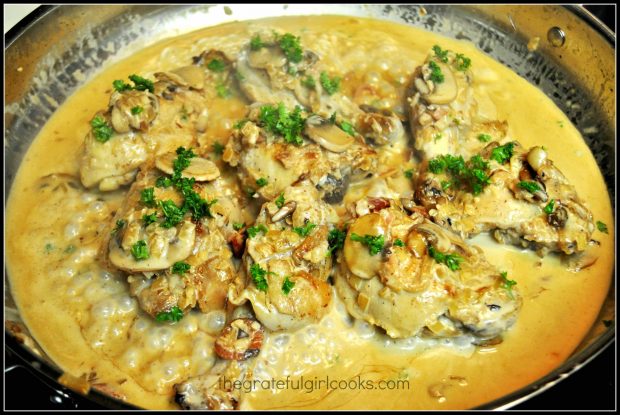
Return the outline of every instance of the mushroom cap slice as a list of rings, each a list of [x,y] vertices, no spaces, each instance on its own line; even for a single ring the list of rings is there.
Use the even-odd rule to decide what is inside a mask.
[[[456,79],[452,70],[448,65],[438,62],[437,65],[440,69],[444,77],[444,81],[440,83],[434,82],[434,89],[431,94],[424,96],[424,99],[431,104],[447,104],[455,100],[458,94],[458,87]]]
[[[181,67],[170,72],[176,75],[180,76],[186,84],[188,86],[195,89],[203,89],[205,81],[205,75],[204,70],[197,66],[193,65]]]
[[[143,232],[135,236],[136,240],[146,240],[148,245],[150,254],[147,259],[137,260],[132,254],[130,249],[123,249],[129,244],[118,236],[110,239],[109,246],[109,259],[113,265],[123,270],[133,272],[142,272],[162,270],[171,267],[175,262],[182,261],[190,255],[194,246],[195,240],[195,224],[189,221],[186,221],[176,228],[165,229],[156,224],[149,225],[150,232],[144,232],[148,236],[142,237]]]
[[[190,161],[189,166],[183,170],[183,176],[193,178],[198,182],[210,181],[214,180],[220,176],[220,172],[217,166],[211,161],[201,157],[193,157]],[[174,172],[174,162],[177,157],[175,153],[171,152],[157,157],[155,164],[157,168],[166,173],[172,175]]]
[[[308,137],[327,150],[338,153],[346,151],[355,141],[354,137],[351,136],[334,124],[317,115],[311,115],[306,121],[305,133]]]

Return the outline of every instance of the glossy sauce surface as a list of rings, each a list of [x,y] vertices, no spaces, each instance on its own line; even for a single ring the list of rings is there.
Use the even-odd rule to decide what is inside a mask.
[[[259,27],[272,27],[300,35],[303,45],[317,52],[329,71],[343,77],[343,92],[356,101],[402,111],[404,92],[409,76],[436,43],[472,58],[475,95],[490,100],[497,111],[497,118],[508,122],[512,135],[526,147],[544,145],[553,161],[575,187],[597,220],[607,223],[609,235],[596,231],[594,237],[601,245],[589,248],[588,255],[598,258],[593,265],[576,273],[558,257],[548,256],[542,260],[533,253],[497,244],[485,235],[469,241],[482,247],[491,263],[506,271],[516,280],[525,303],[519,317],[500,345],[482,347],[413,339],[395,341],[349,316],[335,294],[331,312],[321,322],[292,333],[270,333],[260,355],[255,375],[256,379],[318,379],[407,380],[400,390],[336,389],[306,385],[314,390],[259,388],[245,398],[242,408],[271,409],[299,408],[334,409],[443,409],[475,407],[531,383],[562,363],[572,352],[593,324],[610,284],[613,262],[613,216],[605,183],[588,147],[570,121],[542,92],[471,45],[401,25],[347,17],[294,18],[227,24],[158,43],[105,70],[67,100],[48,122],[25,156],[12,188],[7,208],[6,250],[11,288],[23,319],[39,343],[63,370],[77,377],[90,374],[111,393],[144,408],[175,408],[172,385],[208,371],[214,360],[209,316],[194,312],[175,325],[158,323],[139,310],[136,300],[130,297],[124,276],[103,270],[99,264],[101,233],[122,201],[123,189],[108,194],[81,188],[55,188],[45,176],[58,173],[77,177],[80,148],[94,113],[107,105],[112,81],[136,72],[152,79],[152,74],[192,63],[191,58],[212,47],[240,50]],[[236,121],[245,116],[245,105],[238,91],[230,99],[212,98],[208,130],[197,139],[201,149],[210,148],[215,141],[225,144]],[[403,173],[414,166],[410,142],[402,141],[380,150],[381,165],[379,173],[396,193],[412,191]],[[376,179],[352,187],[344,201],[354,200],[375,191]],[[365,87],[370,84],[377,89],[372,102],[366,102]],[[227,176],[235,173],[212,155]]]

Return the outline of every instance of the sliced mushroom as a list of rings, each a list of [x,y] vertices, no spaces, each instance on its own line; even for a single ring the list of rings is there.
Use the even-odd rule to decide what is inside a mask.
[[[159,112],[159,102],[156,96],[147,91],[135,91],[116,92],[113,93],[110,100],[111,112],[110,116],[112,125],[117,133],[125,133],[129,132],[131,127],[135,130],[146,131]]]
[[[395,140],[404,135],[404,128],[399,118],[393,113],[389,111],[384,111],[380,112],[373,108],[373,110],[364,113],[357,117],[357,123],[358,131],[365,137],[377,145],[385,145]]]
[[[451,68],[447,65],[440,62],[436,62],[444,77],[444,79],[442,83],[435,82],[433,92],[427,95],[423,95],[424,99],[429,103],[434,104],[448,104],[456,99],[458,92],[458,88],[456,80]]]
[[[126,231],[122,234],[110,239],[109,246],[109,259],[113,265],[123,270],[133,272],[155,271],[169,268],[176,262],[184,260],[191,254],[195,241],[195,224],[189,221],[185,221],[177,228],[166,229],[158,226],[149,229],[149,233],[145,230],[136,230],[134,224],[140,227],[139,223],[135,222],[129,224]],[[131,252],[131,247],[140,240],[145,240],[148,246],[149,258],[140,260],[136,259]]]
[[[292,214],[295,210],[297,206],[297,205],[295,201],[289,201],[280,208],[272,217],[272,222],[276,222]]]
[[[220,172],[217,166],[211,161],[201,157],[192,157],[189,166],[183,170],[183,176],[193,178],[199,182],[210,181],[214,180],[220,176]],[[175,153],[171,152],[170,153],[166,153],[158,157],[155,162],[157,168],[166,173],[172,175],[174,172],[174,162],[176,158]]]
[[[330,204],[336,204],[342,202],[349,186],[350,178],[350,174],[343,174],[341,178],[338,178],[331,174],[327,174],[319,183],[317,186],[318,189],[324,192],[323,200]]]
[[[227,360],[245,360],[259,354],[263,342],[264,336],[262,326],[258,321],[246,318],[240,318],[233,321],[222,330],[215,342],[214,349],[216,354],[221,358]]]
[[[533,147],[529,152],[527,156],[527,160],[530,166],[537,172],[544,166],[547,159],[547,153],[540,147]]]
[[[326,119],[318,115],[311,115],[306,121],[306,126],[304,131],[307,136],[321,146],[330,151],[338,153],[346,151],[354,142],[354,138]]]
[[[265,47],[255,51],[251,50],[248,55],[248,61],[249,65],[255,68],[262,69],[280,68],[286,64],[287,60],[281,49],[278,47]]]
[[[186,66],[173,70],[172,73],[181,77],[186,84],[188,86],[195,89],[203,89],[205,80],[205,74],[203,69],[194,65]]]
[[[354,233],[362,237],[366,235],[378,236],[386,234],[385,225],[379,213],[372,213],[361,217],[354,222],[349,229],[348,235],[345,240],[344,249],[344,256],[348,269],[354,274],[364,279],[369,279],[375,276],[381,267],[382,262],[381,255],[371,255],[368,248],[364,245],[351,239],[351,235]]]
[[[560,206],[555,208],[553,212],[547,216],[547,220],[550,225],[556,228],[564,228],[568,219],[568,212],[565,207]]]

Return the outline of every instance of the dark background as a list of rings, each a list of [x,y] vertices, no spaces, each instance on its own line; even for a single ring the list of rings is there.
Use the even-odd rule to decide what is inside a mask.
[[[616,365],[615,350],[615,342],[611,345],[591,362],[577,372],[545,392],[515,407],[516,410],[580,410],[611,410],[616,408],[615,369]],[[104,408],[75,394],[47,379],[34,375],[22,365],[23,361],[7,349],[5,353],[5,379],[4,410],[28,409],[39,410],[52,409],[59,410],[76,409],[87,410]],[[614,5],[584,5],[587,9],[601,20],[615,32],[616,10]]]

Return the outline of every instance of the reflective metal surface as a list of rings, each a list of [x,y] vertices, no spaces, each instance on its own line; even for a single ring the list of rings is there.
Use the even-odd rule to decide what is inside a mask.
[[[264,5],[253,7],[245,5],[153,6],[110,5],[106,6],[43,6],[7,34],[5,54],[5,183],[9,189],[25,152],[43,125],[68,96],[109,63],[118,60],[147,45],[168,37],[228,21],[303,14],[339,14],[373,17],[416,26],[450,37],[469,40],[483,51],[509,67],[545,92],[568,116],[585,138],[603,172],[613,200],[615,163],[615,36],[582,8],[553,6],[455,6],[433,5],[422,6],[360,5]],[[615,336],[615,287],[612,288],[599,318],[576,352],[560,367],[537,382],[496,401],[485,404],[483,408],[508,408],[548,388],[586,363],[612,342]],[[5,337],[8,348],[25,360],[24,365],[51,378],[58,378],[61,372],[36,344],[21,321],[11,295],[5,274]],[[103,405],[114,408],[124,407],[122,403],[92,390],[88,395]],[[528,50],[528,42],[533,39],[539,44],[536,50]]]

